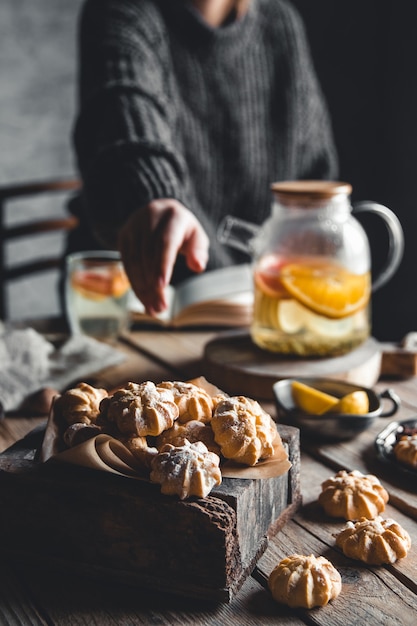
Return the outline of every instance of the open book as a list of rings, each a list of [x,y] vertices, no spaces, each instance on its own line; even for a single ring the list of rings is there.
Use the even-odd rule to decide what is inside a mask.
[[[134,295],[130,304],[130,308],[133,324],[144,323],[176,327],[195,326],[247,326],[251,323],[253,306],[252,270],[250,264],[242,264],[205,272],[191,277],[174,287],[170,285],[168,289],[168,309],[160,314],[156,318],[146,314],[142,304]]]

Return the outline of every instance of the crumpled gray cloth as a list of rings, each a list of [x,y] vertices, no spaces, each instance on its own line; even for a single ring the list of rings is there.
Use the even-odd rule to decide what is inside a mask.
[[[72,336],[58,349],[32,328],[16,329],[9,329],[3,326],[0,330],[0,400],[5,411],[16,410],[28,396],[45,387],[51,387],[60,391],[64,389],[72,382],[92,374],[112,365],[116,365],[124,360],[126,356],[112,346],[83,335]]]

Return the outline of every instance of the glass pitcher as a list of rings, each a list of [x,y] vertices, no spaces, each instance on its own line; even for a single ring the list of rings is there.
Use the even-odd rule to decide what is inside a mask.
[[[343,182],[323,181],[289,181],[272,184],[273,200],[271,217],[260,227],[231,216],[226,217],[219,230],[219,241],[250,253],[254,258],[254,310],[250,336],[260,348],[283,354],[310,357],[339,355],[349,352],[367,339],[371,331],[371,292],[384,284],[392,277],[402,258],[404,246],[403,232],[399,220],[389,208],[373,202],[363,202],[356,204],[353,210],[350,203],[351,185]],[[371,280],[371,256],[366,232],[352,214],[366,211],[375,213],[383,219],[389,233],[389,246],[386,263],[377,277]]]

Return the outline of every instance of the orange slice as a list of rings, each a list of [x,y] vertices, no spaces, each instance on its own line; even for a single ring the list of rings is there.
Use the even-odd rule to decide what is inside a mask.
[[[112,281],[112,296],[119,298],[126,294],[126,293],[130,288],[130,284],[128,279],[126,275],[123,270],[119,269],[113,272]]]
[[[367,305],[370,297],[371,286],[369,273],[358,275],[349,272],[341,266],[324,261],[311,260],[307,263],[300,264],[290,263],[281,269],[281,282],[289,293],[302,304],[317,314],[334,319],[344,318],[353,314]]]
[[[88,270],[82,270],[74,272],[71,279],[72,288],[81,293],[86,297],[91,299],[98,300],[108,297],[112,297],[119,298],[126,293],[130,286],[127,278],[123,271],[119,269],[114,269],[106,273],[93,272]]]

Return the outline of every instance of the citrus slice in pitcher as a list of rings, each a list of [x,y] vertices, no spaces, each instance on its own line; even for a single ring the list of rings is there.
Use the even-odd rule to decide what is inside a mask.
[[[291,263],[284,266],[281,271],[281,281],[285,288],[295,299],[314,312],[329,318],[336,319],[350,316],[366,306],[369,300],[371,290],[370,273],[356,274],[348,272],[345,268],[327,261],[311,260],[303,264]]]
[[[293,334],[298,332],[306,326],[311,315],[306,309],[295,300],[291,299],[282,299],[277,306],[277,316],[278,328],[289,334]]]
[[[255,285],[262,293],[272,298],[285,297],[289,295],[286,291],[280,279],[281,270],[285,262],[284,258],[274,255],[269,255],[263,258],[259,266],[255,271],[254,276]]]

